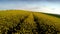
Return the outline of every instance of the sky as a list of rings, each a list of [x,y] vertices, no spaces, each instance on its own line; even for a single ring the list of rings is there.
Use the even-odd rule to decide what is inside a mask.
[[[14,10],[12,9],[21,10],[28,10],[40,12],[51,13],[55,14],[59,14],[60,16],[60,0],[0,0],[0,10]]]

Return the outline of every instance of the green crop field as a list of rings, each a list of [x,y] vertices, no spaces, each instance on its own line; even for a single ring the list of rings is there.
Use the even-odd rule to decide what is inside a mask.
[[[60,18],[56,17],[57,16],[53,16],[46,14],[45,14],[38,12],[33,12],[22,10],[5,10],[3,11],[4,10],[0,11],[0,34],[60,34]]]

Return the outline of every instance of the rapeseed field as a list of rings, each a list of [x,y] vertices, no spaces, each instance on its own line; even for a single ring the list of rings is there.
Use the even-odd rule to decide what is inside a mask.
[[[3,11],[4,10],[0,11],[0,34],[60,34],[60,18],[53,16],[45,14],[38,12],[31,12],[33,11],[29,12],[31,11],[19,10],[5,10]]]

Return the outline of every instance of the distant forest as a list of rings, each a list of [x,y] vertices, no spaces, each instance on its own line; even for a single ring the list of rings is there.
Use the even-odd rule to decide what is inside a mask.
[[[60,18],[60,15],[54,14],[46,13],[42,13],[45,14],[53,16]]]

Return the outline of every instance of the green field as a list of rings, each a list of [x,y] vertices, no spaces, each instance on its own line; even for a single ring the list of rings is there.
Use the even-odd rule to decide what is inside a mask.
[[[60,34],[60,18],[55,16],[50,15],[38,12],[33,12],[22,10],[5,10],[3,11],[4,10],[0,11],[0,34]]]

